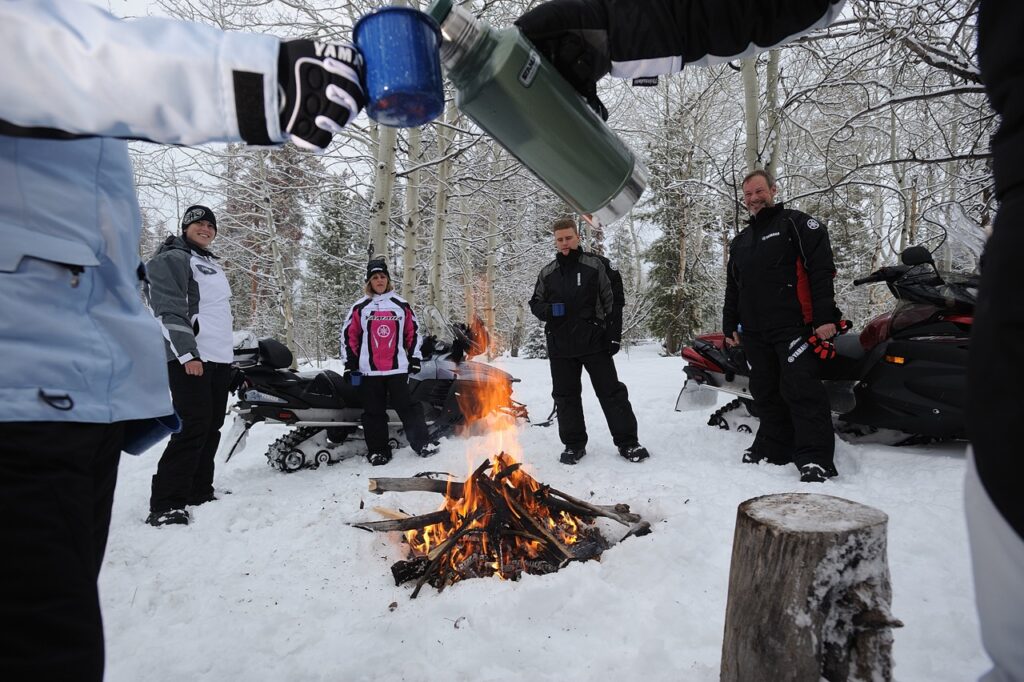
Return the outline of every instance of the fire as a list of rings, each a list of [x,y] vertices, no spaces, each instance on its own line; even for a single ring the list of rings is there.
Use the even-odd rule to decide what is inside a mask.
[[[510,403],[509,387],[482,384],[471,393],[459,396],[460,407],[471,421],[486,425],[485,437],[474,440],[466,452],[471,473],[461,485],[450,480],[442,509],[449,515],[445,521],[404,533],[414,558],[441,559],[444,563],[437,571],[444,576],[442,583],[449,584],[468,577],[494,576],[514,579],[523,573],[547,573],[576,556],[568,549],[586,537],[583,519],[562,509],[546,493],[546,488],[524,470],[515,421],[500,409]],[[474,468],[481,454],[499,452]]]

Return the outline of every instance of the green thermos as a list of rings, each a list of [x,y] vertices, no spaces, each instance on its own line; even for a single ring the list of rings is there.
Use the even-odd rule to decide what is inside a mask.
[[[456,105],[574,209],[592,222],[607,225],[627,214],[645,190],[647,171],[623,142],[603,122],[564,79],[515,28],[496,30],[461,7],[453,7],[452,0],[434,0],[427,12],[442,27],[441,61],[456,91]]]

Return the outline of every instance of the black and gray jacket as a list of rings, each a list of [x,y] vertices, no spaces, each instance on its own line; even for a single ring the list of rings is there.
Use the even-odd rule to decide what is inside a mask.
[[[530,305],[533,314],[545,322],[545,332],[549,357],[576,357],[608,351],[611,343],[620,343],[621,337],[624,296],[621,276],[611,265],[607,258],[578,249],[564,256],[560,253],[540,271]],[[565,315],[553,318],[550,304],[560,302],[565,304]]]
[[[233,360],[232,317],[230,305],[230,288],[224,271],[214,255],[188,242],[178,235],[167,238],[147,264],[149,283],[147,294],[150,307],[162,326],[168,361],[177,361],[183,364],[194,359],[228,364]]]
[[[723,317],[723,331],[728,337],[741,322],[746,331],[760,331],[790,327],[818,326],[839,321],[840,313],[835,304],[833,281],[836,273],[829,237],[825,226],[807,214],[778,205],[763,208],[733,240],[730,246]]]

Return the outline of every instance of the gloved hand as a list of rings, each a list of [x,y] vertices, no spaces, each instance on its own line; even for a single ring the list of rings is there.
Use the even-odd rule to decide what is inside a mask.
[[[822,360],[830,360],[836,356],[836,348],[833,342],[829,340],[820,338],[816,334],[812,334],[808,339],[808,343],[811,351],[815,356]]]
[[[352,370],[346,367],[343,372],[343,381],[346,383],[351,384]]]
[[[597,96],[596,84],[602,77],[610,72],[611,66],[608,45],[608,14],[604,0],[550,0],[530,10],[516,20],[515,24],[535,47],[577,91],[603,120],[607,120],[608,112]]]
[[[413,357],[409,359],[409,373],[414,374],[419,373],[421,369],[421,359]]]
[[[356,116],[366,103],[363,87],[364,67],[362,55],[349,43],[326,43],[307,40],[281,42],[278,60],[278,71],[280,94],[280,122],[282,132],[287,133],[294,144],[313,151],[324,151],[331,140],[332,134],[340,132],[345,125]]]
[[[616,355],[619,352],[621,345],[619,341],[609,341],[609,354],[612,356]]]

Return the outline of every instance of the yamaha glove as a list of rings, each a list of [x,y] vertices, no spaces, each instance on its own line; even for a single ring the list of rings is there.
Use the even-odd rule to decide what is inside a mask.
[[[603,0],[550,0],[523,14],[514,22],[524,35],[586,101],[591,108],[606,121],[609,113],[597,96],[596,84],[602,77],[610,72],[611,66],[608,45],[608,12]]]
[[[294,40],[281,43],[278,61],[281,130],[298,146],[315,151],[325,151],[334,133],[340,132],[349,121],[356,117],[367,101],[361,82],[364,77],[363,58],[355,47],[347,43],[327,43],[308,40]]]
[[[616,355],[619,351],[621,345],[619,341],[611,341],[609,344],[609,354],[612,356]]]
[[[409,358],[409,374],[416,374],[420,372],[421,368],[421,360],[418,358]]]

